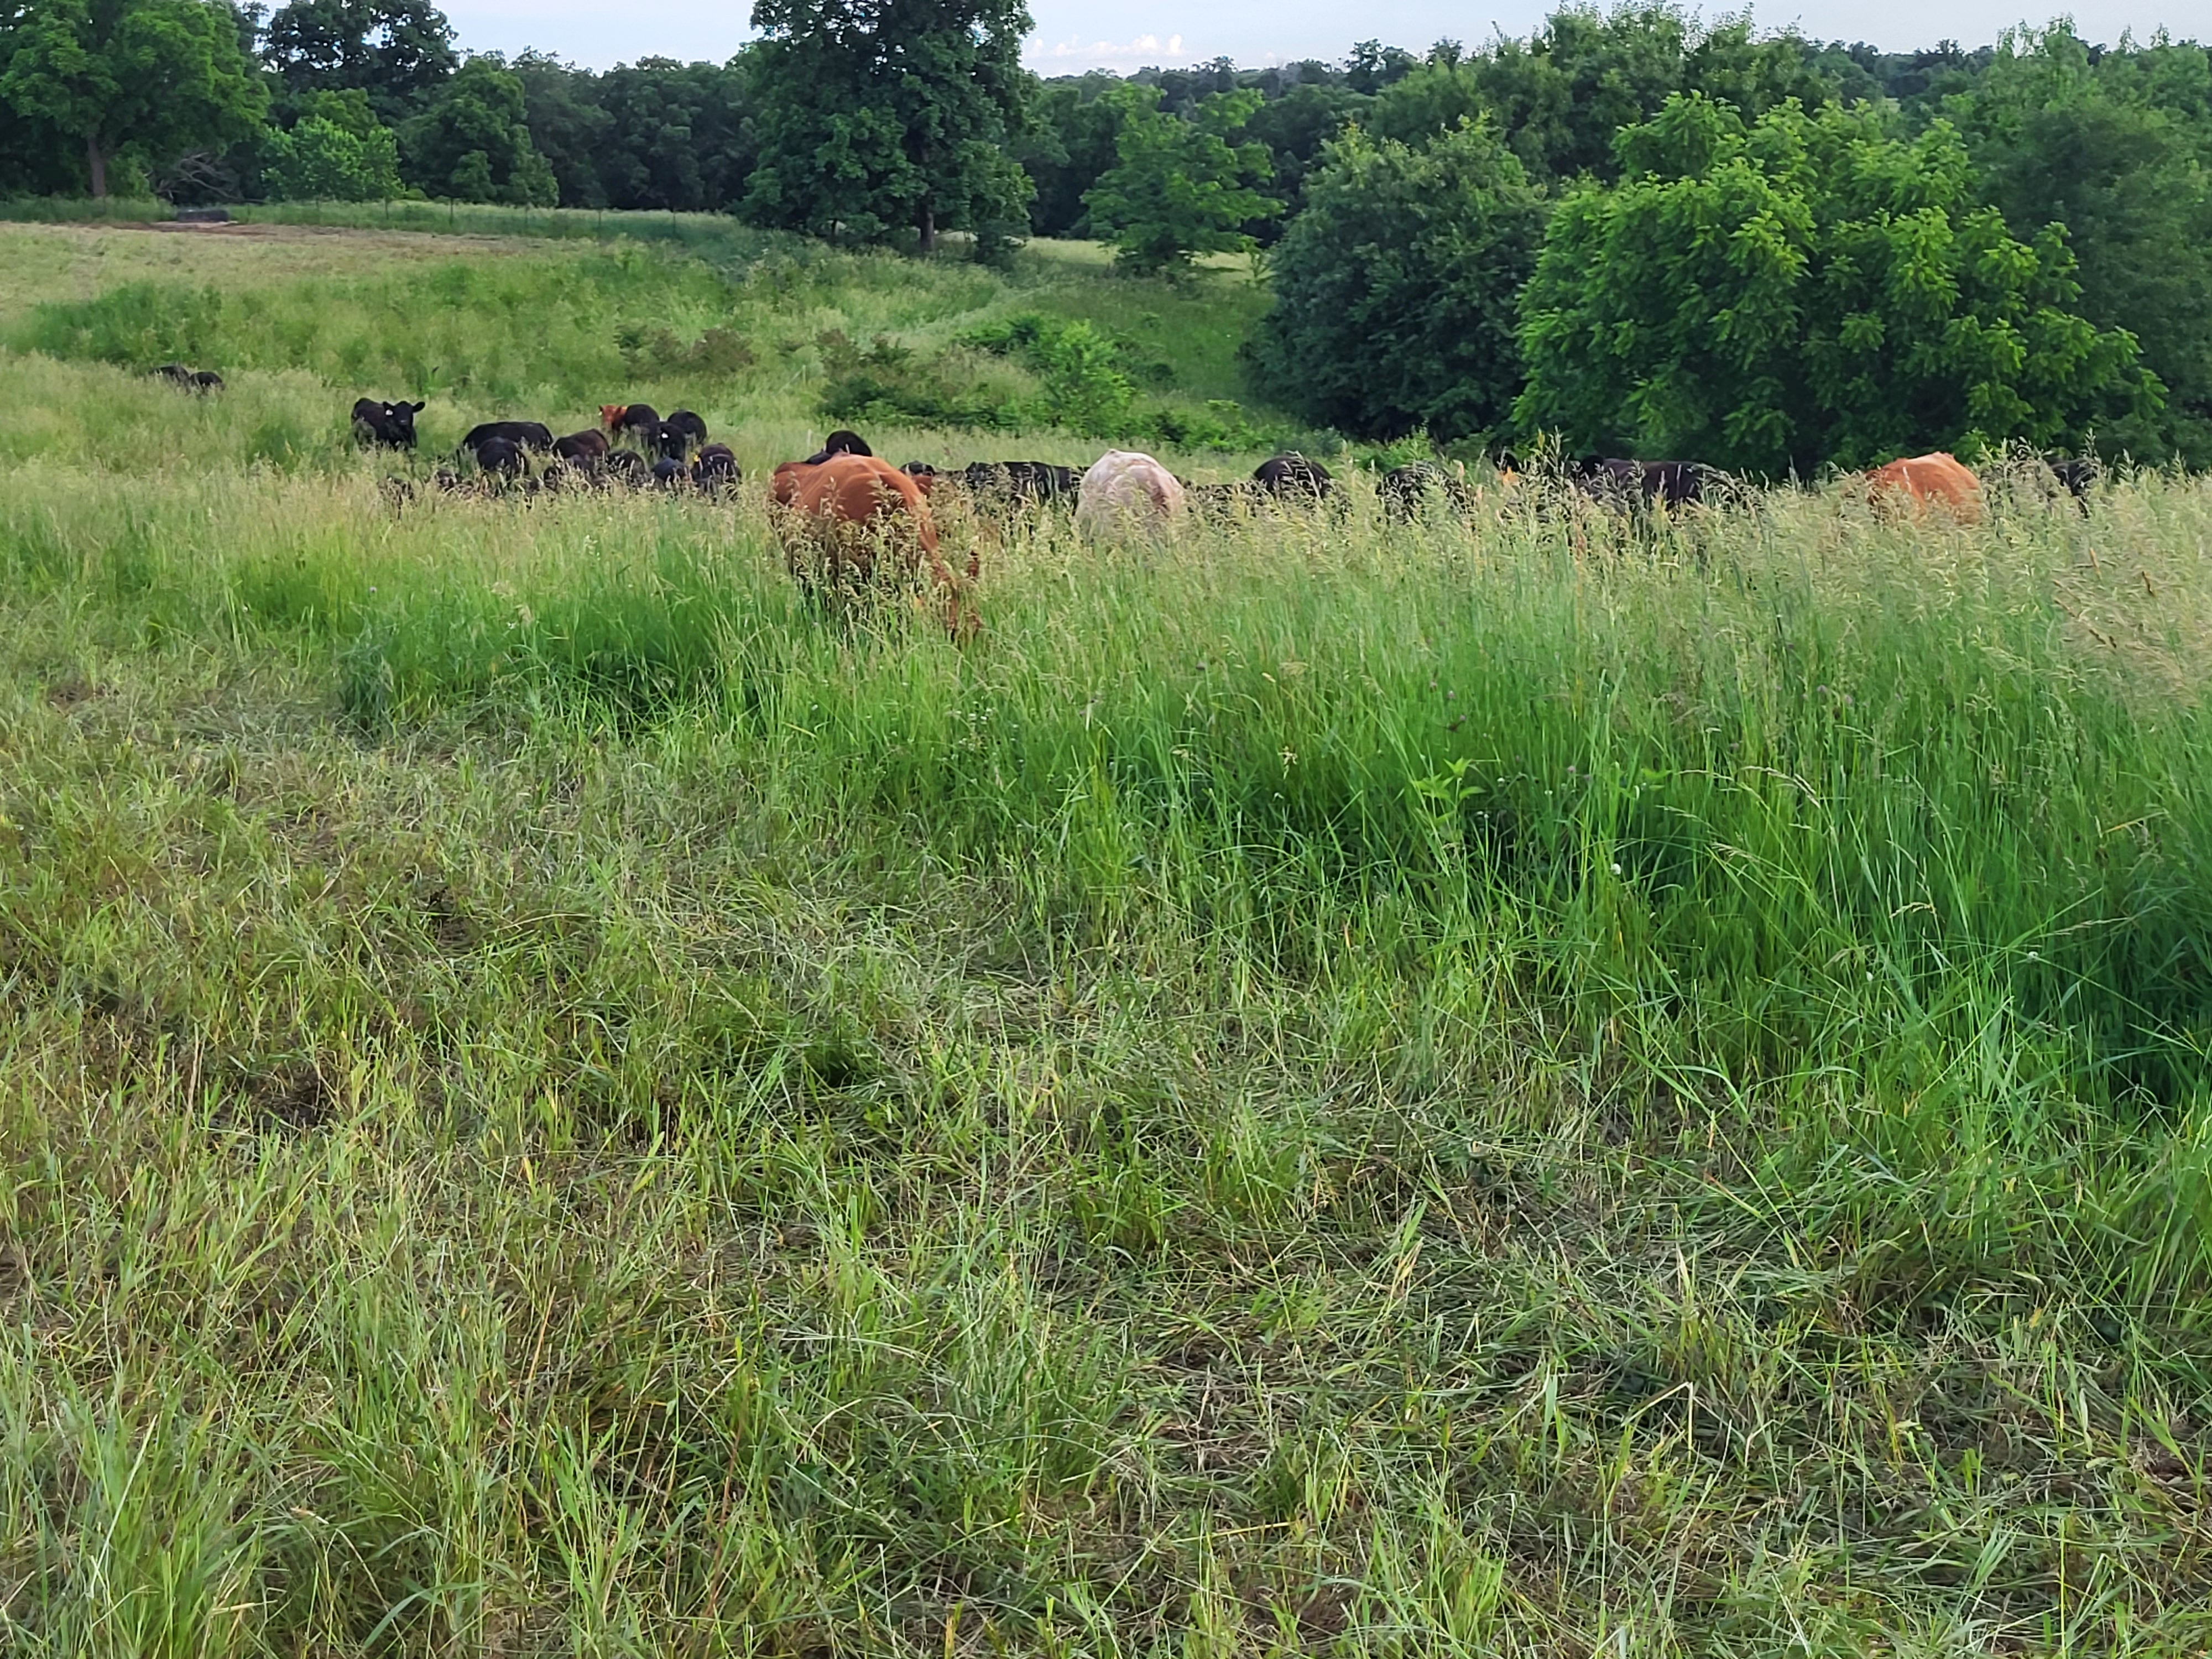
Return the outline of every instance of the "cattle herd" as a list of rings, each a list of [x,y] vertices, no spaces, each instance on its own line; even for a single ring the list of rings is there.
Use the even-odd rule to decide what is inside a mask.
[[[897,468],[878,458],[857,432],[836,430],[813,455],[775,467],[769,489],[792,574],[811,591],[857,592],[892,576],[926,586],[943,598],[946,626],[962,638],[977,625],[969,593],[979,569],[976,552],[960,573],[942,555],[932,500],[960,499],[986,521],[1072,501],[1077,526],[1095,537],[1150,532],[1189,514],[1269,506],[1340,508],[1344,500],[1327,467],[1295,453],[1275,455],[1244,479],[1225,483],[1191,483],[1144,453],[1111,450],[1084,471],[1038,460],[988,461],[945,471],[920,461]],[[464,435],[454,459],[471,471],[440,466],[433,478],[439,489],[499,495],[626,487],[732,492],[744,476],[731,448],[711,440],[704,420],[687,409],[663,416],[644,404],[603,404],[599,426],[557,438],[544,422],[512,420],[481,423]],[[1529,478],[1547,478],[1599,506],[1642,519],[1692,506],[1720,507],[1747,492],[1726,473],[1698,463],[1587,457],[1524,470],[1509,455],[1498,465],[1496,489],[1509,495]],[[1947,453],[1897,459],[1861,476],[1869,499],[1882,511],[1940,509],[1960,522],[1978,521],[1984,507],[1980,479]],[[1425,460],[1384,471],[1376,489],[1386,517],[1405,521],[1437,509],[1468,514],[1485,494],[1458,469]],[[361,400],[352,408],[353,433],[365,445],[412,451],[422,402]],[[2084,506],[2099,474],[2094,461],[2049,459],[2050,477]],[[198,392],[221,388],[221,378],[172,363],[155,372]],[[402,500],[412,488],[397,478],[387,483]]]

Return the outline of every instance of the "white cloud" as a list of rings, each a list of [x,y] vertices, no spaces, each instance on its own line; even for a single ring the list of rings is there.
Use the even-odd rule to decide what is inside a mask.
[[[1150,66],[1181,66],[1202,60],[1200,54],[1186,51],[1181,33],[1170,34],[1164,41],[1156,34],[1144,33],[1126,43],[1101,40],[1086,42],[1078,37],[1048,45],[1037,41],[1024,54],[1025,62],[1034,70],[1067,72],[1091,68],[1132,69]]]

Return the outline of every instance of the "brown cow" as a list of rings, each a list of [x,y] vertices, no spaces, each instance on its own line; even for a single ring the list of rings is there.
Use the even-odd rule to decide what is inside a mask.
[[[1982,490],[1977,476],[1948,453],[1937,452],[1918,457],[1896,459],[1866,474],[1872,499],[1878,507],[1908,503],[1916,514],[1932,506],[1940,507],[1960,524],[1979,524],[1983,516]]]
[[[929,479],[912,477],[874,457],[838,453],[822,462],[792,462],[778,465],[772,477],[771,497],[783,511],[781,527],[788,567],[801,582],[811,586],[818,579],[829,589],[866,588],[876,581],[878,553],[890,552],[899,568],[887,573],[894,578],[917,575],[926,556],[933,579],[947,598],[946,624],[956,639],[966,639],[976,630],[976,619],[962,598],[964,584],[939,553],[938,533],[926,498]],[[976,579],[981,551],[971,556],[964,582]]]

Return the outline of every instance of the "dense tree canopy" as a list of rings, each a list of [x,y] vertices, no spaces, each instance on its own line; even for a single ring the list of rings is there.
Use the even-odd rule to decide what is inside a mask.
[[[751,52],[759,157],[749,184],[744,210],[759,222],[878,241],[910,229],[923,252],[933,248],[940,228],[971,228],[988,244],[1024,222],[1030,185],[1007,147],[1022,125],[1030,78],[1019,65],[1020,46],[1032,24],[1021,0],[903,0],[893,6],[866,0],[757,0],[751,20],[767,36]]]
[[[2126,333],[2100,330],[2072,310],[2079,294],[2063,230],[2051,228],[2024,245],[1972,194],[1973,172],[1956,133],[1940,123],[1913,141],[1896,138],[1872,106],[1808,112],[1790,102],[1748,124],[1732,109],[1696,94],[1674,97],[1655,119],[1620,133],[1619,186],[1583,185],[1560,204],[1522,305],[1528,385],[1517,406],[1524,427],[1559,432],[1571,447],[1626,454],[1686,455],[1769,477],[2005,439],[2069,447],[2111,418],[2154,404],[2159,390]]]
[[[451,27],[445,16],[426,0],[295,0],[271,14],[264,30],[261,57],[289,98],[296,100],[318,92],[361,90],[380,123],[392,126],[417,112],[458,66]]]
[[[277,129],[270,135],[263,175],[267,193],[274,199],[363,201],[388,200],[404,194],[395,135],[374,118],[365,90],[355,88],[310,94],[301,118],[289,129]]]
[[[1158,108],[1159,94],[1152,88],[1131,84],[1111,94],[1123,105],[1116,145],[1117,163],[1084,197],[1092,232],[1115,244],[1118,263],[1145,272],[1182,268],[1200,254],[1232,251],[1249,245],[1249,223],[1274,216],[1280,204],[1253,187],[1269,179],[1273,166],[1266,146],[1242,139],[1242,129],[1261,103],[1257,92],[1243,90],[1211,94],[1185,118]]]
[[[1261,385],[1282,404],[1313,422],[1367,436],[1395,436],[1423,426],[1438,439],[1502,435],[1522,384],[1514,305],[1534,264],[1545,226],[1544,205],[1518,161],[1485,124],[1468,122],[1421,150],[1354,129],[1328,148],[1324,165],[1309,180],[1307,210],[1289,225],[1273,258],[1275,301],[1253,350]]]
[[[2101,325],[2130,330],[2168,392],[2164,410],[2114,423],[2103,437],[2140,457],[2163,460],[2178,453],[2196,465],[2212,465],[2212,58],[2201,49],[2160,42],[2142,52],[2096,54],[2065,28],[2007,37],[1971,90],[1949,95],[1943,107],[1964,131],[1994,200],[2016,235],[2029,236],[2051,222],[2065,224],[2076,259],[2081,313]]]
[[[240,46],[235,15],[218,0],[40,0],[22,10],[10,31],[5,71],[0,71],[0,102],[20,120],[37,123],[81,148],[91,194],[106,196],[110,161],[124,154],[147,166],[158,166],[188,149],[221,147],[255,131],[267,106],[267,96]]]
[[[470,58],[441,88],[427,110],[402,129],[403,158],[409,178],[432,196],[459,200],[533,206],[553,206],[559,191],[552,170],[534,147],[526,120],[526,104],[521,81],[495,58]]]

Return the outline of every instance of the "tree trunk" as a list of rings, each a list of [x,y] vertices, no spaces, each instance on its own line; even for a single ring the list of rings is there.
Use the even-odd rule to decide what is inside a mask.
[[[921,208],[918,228],[918,252],[924,257],[933,254],[936,247],[937,230],[933,203],[925,201]]]
[[[94,198],[105,198],[107,195],[106,175],[106,158],[101,149],[96,134],[87,134],[86,145],[91,192]]]

